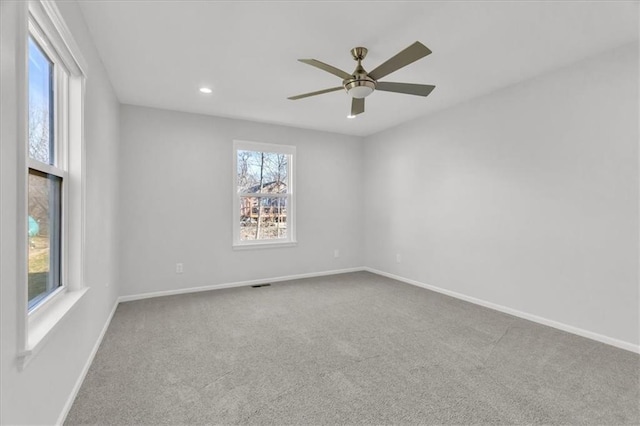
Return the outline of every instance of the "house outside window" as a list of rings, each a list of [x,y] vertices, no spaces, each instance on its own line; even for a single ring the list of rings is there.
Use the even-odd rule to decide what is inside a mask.
[[[261,247],[273,247],[295,244],[294,164],[295,158],[295,147],[290,146],[241,141],[234,141],[234,216],[234,248]]]

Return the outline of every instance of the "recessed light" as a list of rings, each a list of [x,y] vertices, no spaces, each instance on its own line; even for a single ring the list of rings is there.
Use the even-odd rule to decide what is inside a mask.
[[[212,89],[206,87],[202,87],[198,90],[202,93],[206,94],[210,94],[212,93]]]
[[[352,119],[356,117],[356,115],[348,115],[347,118]]]

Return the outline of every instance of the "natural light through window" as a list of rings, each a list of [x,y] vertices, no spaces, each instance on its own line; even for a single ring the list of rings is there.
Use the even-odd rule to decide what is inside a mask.
[[[259,244],[290,243],[295,242],[293,192],[293,166],[295,147],[236,141],[234,145],[235,186],[234,217],[234,236],[236,245],[249,246]]]
[[[62,258],[61,254],[62,242],[62,189],[64,177],[63,161],[57,154],[59,146],[56,136],[55,120],[56,114],[55,78],[54,63],[31,36],[28,42],[28,141],[29,160],[28,181],[28,305],[31,309],[61,286]]]
[[[84,205],[83,188],[84,183],[83,114],[87,63],[62,18],[55,2],[45,1],[20,2],[26,24],[19,40],[19,48],[16,52],[16,69],[25,83],[16,86],[18,111],[25,116],[24,125],[18,127],[17,197],[19,234],[17,264],[19,278],[16,282],[18,325],[17,336],[18,348],[18,369],[23,370],[31,360],[35,358],[50,333],[82,298],[88,289],[83,278]]]

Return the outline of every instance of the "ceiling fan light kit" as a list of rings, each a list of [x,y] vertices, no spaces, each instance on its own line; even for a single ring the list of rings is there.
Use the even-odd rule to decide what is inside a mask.
[[[375,81],[368,79],[362,79],[356,80],[348,81],[344,83],[344,87],[349,95],[354,98],[362,99],[366,97],[372,93],[375,89]]]
[[[351,118],[364,112],[364,98],[368,96],[377,90],[422,96],[427,96],[436,86],[418,84],[383,82],[378,82],[379,79],[430,54],[431,50],[418,41],[411,45],[382,64],[368,74],[361,64],[369,51],[364,47],[356,47],[351,50],[351,54],[358,64],[352,74],[347,73],[337,68],[314,59],[302,59],[298,61],[311,65],[342,78],[342,86],[335,87],[305,94],[289,97],[290,101],[336,91],[343,89],[352,97]]]
[[[375,80],[369,77],[360,62],[365,58],[368,51],[365,47],[356,47],[351,50],[352,57],[359,63],[349,79],[343,80],[343,86],[347,92],[352,98],[361,99],[371,94],[375,90],[376,84]]]

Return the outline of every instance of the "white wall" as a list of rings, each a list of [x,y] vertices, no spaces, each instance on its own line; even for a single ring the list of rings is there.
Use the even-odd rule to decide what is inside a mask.
[[[281,126],[123,105],[121,109],[120,196],[121,240],[120,255],[122,295],[131,295],[349,268],[362,266],[362,241],[361,144],[361,138]],[[232,143],[235,139],[297,146],[297,247],[233,251],[232,246]],[[176,262],[184,263],[184,274],[175,274]],[[340,249],[340,258],[333,258],[333,249]]]
[[[52,424],[59,418],[118,295],[129,295],[265,278],[368,266],[638,345],[638,45],[625,47],[365,139],[286,127],[128,106],[119,106],[75,1],[57,4],[89,63],[86,103],[86,283],[92,289],[54,331],[38,356],[20,373],[16,367],[16,184],[15,51],[17,2],[1,2],[2,103],[0,256],[1,268],[1,424]],[[297,145],[298,247],[237,251],[231,249],[231,140],[238,139]],[[184,274],[174,274],[175,262],[184,262]],[[333,259],[333,249],[340,249],[341,258]],[[396,252],[402,254],[402,263],[395,263]]]
[[[639,341],[638,242],[638,44],[633,44],[502,90],[467,103],[372,136],[365,141],[365,265],[383,271],[637,345]],[[396,253],[401,253],[401,263],[396,263]]]
[[[75,308],[52,332],[43,348],[21,373],[16,366],[17,338],[16,287],[26,283],[16,283],[16,158],[16,73],[15,62],[17,10],[23,3],[2,1],[1,6],[1,43],[2,65],[1,88],[2,93],[1,188],[2,215],[0,220],[1,240],[1,353],[0,373],[2,378],[0,387],[1,399],[0,424],[54,424],[58,419],[106,322],[119,293],[116,276],[117,183],[118,179],[117,167],[119,126],[118,103],[94,46],[76,2],[58,2],[57,5],[89,65],[86,93],[85,126],[86,156],[86,205],[85,284],[91,288]]]

